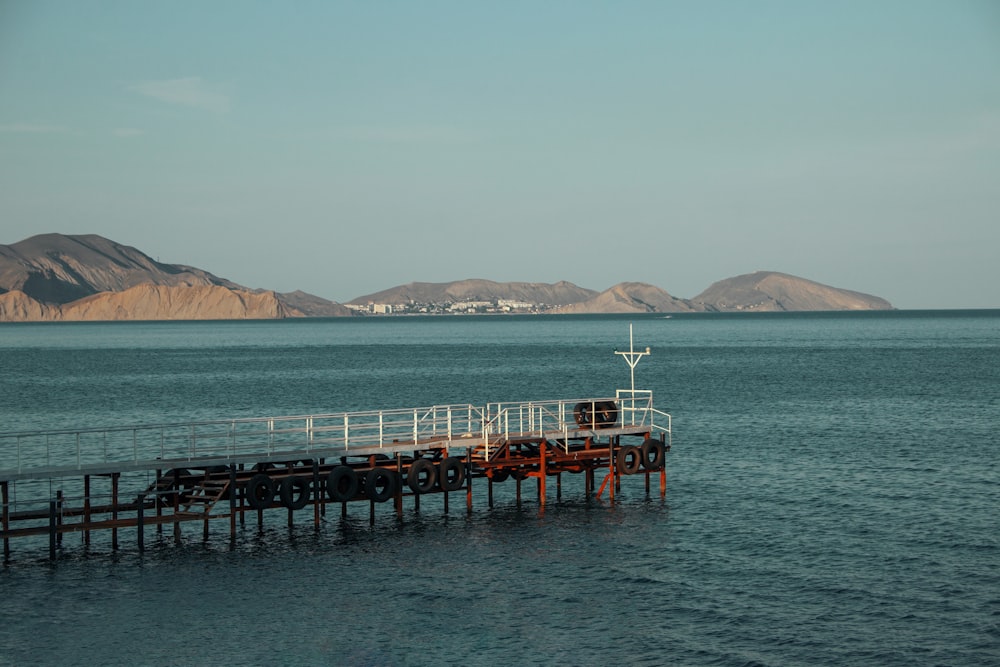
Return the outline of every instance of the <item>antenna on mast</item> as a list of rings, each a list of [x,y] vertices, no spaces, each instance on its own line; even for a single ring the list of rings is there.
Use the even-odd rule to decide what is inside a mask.
[[[628,352],[623,352],[615,350],[614,354],[623,356],[630,368],[631,380],[631,391],[634,398],[635,389],[634,374],[634,370],[640,359],[644,356],[650,355],[652,350],[647,346],[644,352],[642,351],[637,352],[634,350],[633,333],[633,326],[631,322],[629,327],[630,335],[630,348]]]

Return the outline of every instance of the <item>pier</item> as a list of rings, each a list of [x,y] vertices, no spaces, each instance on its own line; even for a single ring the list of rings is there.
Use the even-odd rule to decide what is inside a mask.
[[[349,505],[367,507],[372,525],[378,504],[390,503],[401,518],[407,501],[418,511],[423,495],[442,494],[445,513],[455,493],[471,514],[474,489],[485,491],[487,503],[493,508],[495,484],[513,484],[516,502],[522,501],[522,484],[533,479],[538,504],[544,506],[554,484],[557,499],[562,495],[564,473],[580,473],[586,497],[615,499],[624,478],[643,479],[646,493],[666,494],[666,455],[672,445],[671,415],[654,407],[652,391],[634,389],[634,365],[648,352],[633,351],[621,354],[633,370],[632,387],[609,396],[537,401],[443,405],[400,409],[146,425],[0,433],[0,486],[4,563],[11,561],[13,539],[25,537],[48,538],[49,558],[56,559],[66,534],[77,533],[88,547],[94,531],[111,531],[111,549],[118,549],[121,535],[132,534],[141,552],[147,531],[170,529],[179,541],[183,525],[200,526],[206,540],[213,522],[227,522],[232,541],[248,518],[262,528],[266,511],[286,511],[289,526],[303,516],[318,528],[331,507],[347,517]]]

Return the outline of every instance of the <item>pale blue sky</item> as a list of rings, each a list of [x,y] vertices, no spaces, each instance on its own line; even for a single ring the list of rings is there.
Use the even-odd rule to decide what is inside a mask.
[[[627,280],[653,283],[680,297],[692,297],[716,280],[760,269],[776,270],[886,298],[899,308],[1000,307],[1000,3],[989,0],[766,2],[139,2],[0,0],[0,243],[10,244],[41,232],[95,233],[138,248],[163,261],[194,265],[251,287],[304,291],[341,301],[413,280],[439,282],[473,277],[540,282],[566,280],[597,290]]]

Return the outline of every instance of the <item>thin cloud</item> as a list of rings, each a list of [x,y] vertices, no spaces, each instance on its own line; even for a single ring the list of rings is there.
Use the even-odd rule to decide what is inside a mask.
[[[11,124],[0,124],[0,132],[15,133],[33,133],[37,134],[50,133],[64,133],[70,131],[67,127],[59,125],[20,123],[15,123]]]
[[[211,85],[205,82],[199,77],[187,77],[176,79],[144,82],[133,85],[130,89],[141,94],[167,103],[210,111],[216,113],[226,113],[230,107],[230,98],[217,90]]]
[[[133,128],[117,128],[113,130],[113,134],[118,137],[123,138],[129,138],[143,135],[144,131],[139,129]]]

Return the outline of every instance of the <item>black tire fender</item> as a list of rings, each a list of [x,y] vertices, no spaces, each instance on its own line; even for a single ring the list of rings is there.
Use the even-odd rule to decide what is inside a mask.
[[[326,481],[326,490],[328,498],[333,502],[347,502],[353,499],[357,495],[359,488],[359,482],[358,477],[353,468],[345,465],[338,465],[333,468],[328,475]]]
[[[259,473],[250,478],[246,486],[246,499],[251,508],[259,510],[269,508],[273,501],[276,492],[274,480],[266,474]]]
[[[373,468],[366,473],[364,486],[366,494],[370,500],[377,502],[385,502],[394,495],[398,488],[398,480],[395,471],[384,468]]]
[[[500,483],[506,481],[509,477],[509,473],[507,470],[496,468],[494,468],[492,472],[491,478],[492,482],[496,483]]]
[[[465,479],[465,464],[460,458],[454,457],[449,457],[444,459],[439,463],[438,470],[438,481],[440,488],[444,491],[456,491],[463,487]]]
[[[424,458],[418,458],[412,462],[407,473],[407,483],[410,489],[415,493],[422,494],[430,492],[434,488],[437,481],[438,471],[431,460]]]
[[[614,401],[606,401],[597,404],[595,410],[597,418],[598,426],[604,428],[612,428],[616,426],[618,421],[619,413],[618,407]]]
[[[305,477],[299,476],[291,476],[282,480],[280,486],[280,496],[282,504],[286,507],[293,510],[301,509],[306,506],[310,498],[310,483]]]
[[[645,469],[652,471],[661,469],[663,467],[665,458],[665,445],[660,441],[652,438],[648,438],[643,442],[641,447],[642,459],[642,464]]]
[[[629,475],[635,474],[639,471],[642,459],[642,455],[641,450],[637,447],[630,444],[619,449],[616,455],[616,465],[618,470],[622,473]]]

